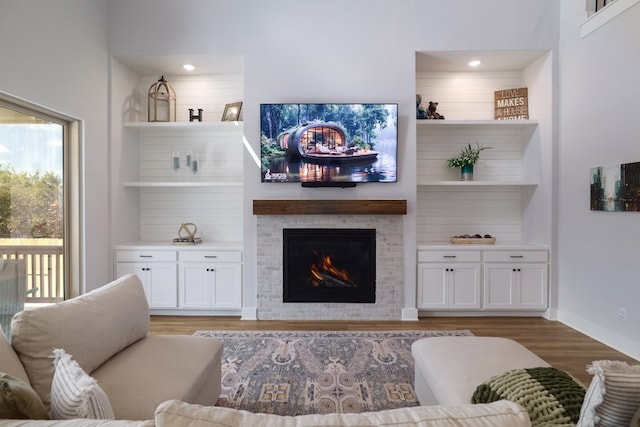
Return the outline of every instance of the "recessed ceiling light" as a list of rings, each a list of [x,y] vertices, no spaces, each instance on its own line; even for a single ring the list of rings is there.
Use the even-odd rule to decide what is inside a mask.
[[[480,65],[481,63],[481,61],[479,60],[473,60],[469,62],[468,65],[472,67],[476,67]]]
[[[196,68],[192,65],[190,64],[186,64],[182,67],[186,70],[188,71],[192,71]]]

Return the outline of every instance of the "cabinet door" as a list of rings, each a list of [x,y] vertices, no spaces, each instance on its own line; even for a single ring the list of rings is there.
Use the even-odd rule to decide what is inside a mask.
[[[484,285],[484,308],[491,309],[541,310],[546,310],[548,297],[548,265],[535,263],[529,264],[512,264],[491,263],[485,264]]]
[[[118,262],[116,265],[116,277],[120,277],[127,274],[133,274],[137,276],[140,280],[142,284],[149,306],[150,304],[150,292],[149,285],[150,281],[147,272],[145,263],[140,263]]]
[[[480,308],[481,295],[480,294],[480,264],[463,264],[451,264],[448,269],[447,282],[449,294],[449,307],[453,309],[469,309]]]
[[[548,264],[523,264],[518,266],[519,283],[518,292],[517,307],[521,309],[547,309],[548,303]]]
[[[447,285],[448,265],[439,263],[424,263],[418,265],[418,308],[429,308],[433,309],[444,308],[448,308],[448,298]]]
[[[213,295],[212,306],[215,308],[241,308],[241,269],[239,264],[228,263],[230,264],[212,264],[210,273],[213,281],[212,285]]]
[[[176,308],[178,300],[177,295],[177,268],[175,263],[149,263],[147,266],[147,276],[149,281],[147,294],[150,308]]]
[[[516,300],[515,297],[515,290],[516,270],[514,265],[510,264],[501,264],[484,264],[484,291],[483,306],[487,309],[511,309],[515,307]]]
[[[210,265],[206,263],[182,263],[180,268],[181,272],[180,279],[180,307],[184,308],[201,309],[207,309],[211,308],[212,292],[212,275],[210,271]]]

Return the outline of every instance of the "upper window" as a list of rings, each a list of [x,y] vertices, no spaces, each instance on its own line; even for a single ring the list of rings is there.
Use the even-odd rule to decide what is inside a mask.
[[[640,0],[586,0],[586,13],[587,19],[580,25],[581,29],[581,38],[586,36],[611,20],[631,7],[640,1]]]

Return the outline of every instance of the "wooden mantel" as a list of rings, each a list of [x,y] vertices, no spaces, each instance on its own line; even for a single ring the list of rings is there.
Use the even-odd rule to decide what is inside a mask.
[[[406,200],[253,200],[253,214],[256,215],[406,215],[407,211],[407,207]]]

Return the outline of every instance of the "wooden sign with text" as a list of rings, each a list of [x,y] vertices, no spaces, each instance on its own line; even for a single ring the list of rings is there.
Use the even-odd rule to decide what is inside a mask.
[[[496,91],[494,92],[495,98],[495,120],[524,120],[529,119],[528,106],[528,88],[517,88],[515,89],[511,89]]]

